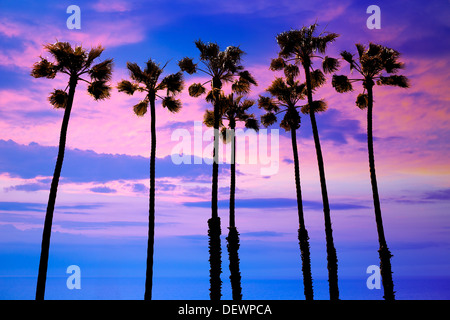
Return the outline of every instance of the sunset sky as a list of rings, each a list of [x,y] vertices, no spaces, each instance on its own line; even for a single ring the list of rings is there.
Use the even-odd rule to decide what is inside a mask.
[[[231,45],[239,46],[245,53],[243,64],[259,82],[248,97],[255,99],[263,93],[277,74],[267,68],[279,49],[275,37],[278,33],[319,22],[319,29],[341,34],[326,54],[337,58],[343,49],[356,54],[355,43],[378,43],[398,50],[406,67],[401,73],[410,79],[411,88],[374,87],[374,137],[376,166],[386,238],[391,251],[394,285],[398,299],[450,299],[450,93],[448,85],[450,78],[450,3],[446,1],[293,1],[289,0],[225,1],[206,0],[146,1],[103,0],[89,1],[1,1],[0,13],[0,299],[34,299],[43,224],[57,152],[63,111],[52,108],[47,99],[53,88],[65,89],[68,79],[62,74],[52,80],[31,78],[30,73],[33,63],[49,54],[42,49],[44,44],[63,40],[89,48],[100,44],[106,48],[99,59],[114,58],[111,99],[96,102],[88,95],[84,82],[78,84],[69,125],[66,149],[54,215],[46,294],[47,299],[142,299],[144,291],[148,212],[150,116],[136,117],[132,108],[143,96],[128,96],[116,90],[117,82],[128,77],[126,61],[136,62],[142,67],[149,58],[166,65],[166,74],[178,71],[177,61],[187,56],[198,60],[199,53],[193,41],[217,42],[222,50]],[[211,166],[204,161],[200,164],[174,164],[171,157],[180,141],[171,137],[178,128],[191,135],[191,150],[182,150],[193,159],[211,158],[208,148],[212,140],[204,124],[200,133],[204,139],[200,148],[194,149],[194,122],[202,121],[204,110],[212,108],[201,98],[189,97],[187,89],[190,84],[208,80],[201,74],[185,75],[185,89],[180,96],[184,106],[178,114],[171,114],[157,102],[156,229],[153,295],[155,299],[209,299],[207,220],[210,216]],[[266,130],[268,137],[278,134],[280,142],[268,146],[270,163],[261,156],[262,131],[257,137],[258,143],[246,147],[246,155],[238,154],[236,205],[236,219],[241,238],[240,258],[244,299],[304,299],[300,255],[297,236],[298,221],[290,134],[276,124]],[[334,240],[339,264],[339,284],[342,299],[382,299],[383,291],[366,288],[367,266],[378,265],[378,243],[369,175],[366,133],[366,112],[355,107],[355,98],[363,90],[359,82],[352,93],[337,94],[328,81],[313,97],[326,100],[329,109],[317,116],[330,201]],[[297,134],[306,225],[310,238],[313,281],[316,299],[328,299],[325,237],[318,169],[309,116],[304,116]],[[231,299],[225,236],[228,230],[229,164],[220,165],[219,188],[219,214],[222,220],[223,299]],[[78,264],[82,274],[80,291],[66,289],[66,267]],[[81,30],[68,30],[66,8],[73,3],[81,8]],[[366,8],[374,4],[381,8],[381,29],[368,29]],[[343,62],[338,74],[349,74],[349,67]],[[263,174],[270,165],[278,167],[273,174]],[[258,118],[263,113],[256,106],[251,110]],[[257,155],[257,163],[249,163],[249,154]]]

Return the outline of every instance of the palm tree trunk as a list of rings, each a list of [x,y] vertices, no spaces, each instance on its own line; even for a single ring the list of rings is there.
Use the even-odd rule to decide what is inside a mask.
[[[59,180],[64,157],[67,133],[70,116],[74,98],[75,90],[77,83],[77,77],[70,77],[68,99],[63,118],[60,135],[59,148],[54,172],[51,185],[47,209],[45,219],[42,239],[40,260],[36,291],[36,300],[44,300],[47,272],[49,251],[53,216]]]
[[[229,231],[227,239],[228,244],[227,245],[230,263],[229,265],[230,273],[230,279],[232,290],[232,296],[233,300],[242,300],[241,273],[240,275],[239,258],[238,251],[240,246],[239,243],[239,235],[235,223],[235,169],[236,163],[235,146],[236,142],[235,133],[235,122],[233,118],[230,122],[230,126],[232,134],[231,145],[231,154],[232,158],[231,161],[230,194],[230,204]]]
[[[370,175],[373,197],[378,237],[380,248],[379,247],[380,267],[380,273],[381,273],[384,291],[384,296],[385,300],[395,300],[395,295],[390,258],[393,257],[388,248],[385,238],[381,212],[381,209],[378,191],[375,168],[375,164],[373,144],[373,126],[372,122],[373,104],[373,85],[367,85],[368,101],[367,126],[368,145],[369,161]]]
[[[235,121],[230,121],[230,127],[232,134],[232,138],[230,142],[231,144],[231,154],[230,175],[231,173],[230,180],[230,200],[229,207],[230,211],[229,220],[229,226],[232,228],[236,227],[235,226],[235,168],[236,156],[235,154],[236,150],[235,146],[236,142],[235,133]]]
[[[212,199],[211,201],[212,215],[208,222],[209,229],[208,232],[209,237],[210,269],[210,300],[220,300],[221,296],[221,286],[222,282],[220,278],[221,272],[221,242],[220,237],[221,233],[220,218],[218,215],[218,182],[219,154],[218,150],[219,142],[219,109],[217,103],[214,102],[214,140],[213,161],[212,184]],[[214,101],[218,101],[216,95]]]
[[[155,223],[155,169],[156,147],[156,130],[155,107],[155,95],[148,97],[150,98],[151,124],[151,145],[150,168],[150,180],[149,203],[149,219],[148,238],[147,257],[146,278],[144,300],[151,300],[152,298],[153,265],[154,245]]]
[[[313,291],[311,268],[310,254],[309,237],[304,223],[304,219],[302,199],[300,180],[299,165],[298,152],[297,147],[296,130],[293,128],[291,128],[291,138],[293,153],[294,161],[295,177],[296,189],[298,212],[299,223],[298,236],[300,248],[302,264],[303,279],[305,299],[308,300],[313,300],[314,296]]]
[[[323,204],[324,217],[325,223],[326,244],[327,252],[327,262],[330,300],[339,300],[338,275],[338,264],[337,255],[333,240],[330,210],[327,191],[323,159],[315,114],[312,107],[313,105],[311,80],[310,73],[310,65],[304,65],[305,74],[307,87],[308,103],[310,107],[310,115],[316,152],[319,170],[320,181]]]

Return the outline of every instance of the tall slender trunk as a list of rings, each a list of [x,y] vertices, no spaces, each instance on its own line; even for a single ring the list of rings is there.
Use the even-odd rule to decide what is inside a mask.
[[[36,300],[44,300],[47,272],[49,251],[53,216],[59,180],[64,157],[67,133],[70,116],[74,98],[75,90],[77,83],[77,76],[72,76],[69,81],[69,88],[68,99],[63,118],[60,135],[59,148],[54,172],[51,185],[47,209],[45,218],[41,248],[41,252],[36,290]]]
[[[156,129],[155,106],[155,97],[156,96],[152,95],[148,97],[150,101],[151,121],[151,144],[150,167],[150,180],[149,203],[149,217],[148,238],[147,257],[146,278],[144,300],[152,300],[153,265],[154,245],[155,223],[155,168],[156,146]]]
[[[233,118],[230,122],[230,128],[232,133],[231,146],[231,158],[230,197],[230,203],[229,205],[230,209],[229,220],[229,231],[227,239],[228,244],[227,245],[230,263],[229,265],[230,273],[230,279],[232,290],[232,296],[233,300],[242,300],[241,273],[240,275],[239,258],[238,251],[240,246],[239,243],[239,234],[236,227],[235,220],[235,176],[236,156],[235,154],[236,150],[235,146],[236,142],[235,133],[235,121]]]
[[[327,262],[330,300],[339,300],[338,275],[338,264],[337,255],[333,240],[331,218],[326,183],[325,173],[321,148],[317,125],[313,108],[312,90],[310,72],[310,67],[307,63],[304,67],[307,87],[308,103],[310,107],[310,115],[316,152],[319,170],[320,181],[323,205],[325,225],[327,256]]]
[[[313,300],[314,296],[313,289],[311,269],[310,253],[309,238],[304,222],[304,218],[303,209],[301,189],[300,179],[299,164],[297,144],[296,133],[295,128],[291,128],[291,138],[293,153],[294,160],[295,178],[297,201],[299,223],[298,236],[300,248],[302,264],[302,268],[304,288],[305,300]]]
[[[366,87],[368,95],[367,131],[370,175],[373,197],[378,237],[380,248],[379,247],[380,267],[380,273],[381,273],[384,291],[384,296],[385,300],[395,300],[395,294],[390,260],[392,256],[388,248],[385,238],[381,212],[381,209],[378,191],[375,168],[375,164],[373,144],[373,126],[372,122],[373,116],[372,117],[373,109],[373,84],[368,83]]]
[[[208,221],[209,248],[210,258],[209,257],[210,265],[210,300],[220,300],[221,296],[221,286],[222,282],[220,277],[221,273],[221,242],[220,237],[221,233],[220,218],[218,215],[218,179],[219,157],[218,147],[219,145],[219,107],[217,103],[218,97],[214,91],[214,141],[212,183],[212,194],[211,205],[212,213],[211,217]],[[220,81],[213,78],[213,89],[216,88],[220,89]]]
[[[235,226],[235,171],[236,166],[235,164],[236,160],[236,156],[235,154],[236,150],[235,143],[236,145],[235,130],[235,120],[231,118],[230,123],[230,127],[232,135],[230,143],[231,145],[231,154],[230,175],[231,173],[230,180],[230,200],[229,207],[230,211],[229,218],[229,224],[230,228],[234,228]]]

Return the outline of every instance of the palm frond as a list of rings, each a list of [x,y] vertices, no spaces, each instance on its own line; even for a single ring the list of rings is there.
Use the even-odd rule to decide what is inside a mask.
[[[166,96],[162,101],[162,105],[163,107],[168,109],[169,111],[173,113],[177,113],[181,110],[182,106],[181,100],[173,98],[172,96]]]
[[[305,30],[303,27],[301,30],[292,30],[280,33],[276,37],[277,42],[280,48],[279,55],[281,57],[287,58],[292,54],[304,44]]]
[[[294,91],[295,94],[297,99],[304,99],[306,95],[306,84],[304,83],[300,83],[296,82],[293,87]]]
[[[127,62],[127,67],[130,73],[130,75],[131,79],[140,83],[146,84],[148,81],[148,79],[144,73],[139,66],[135,63]]]
[[[136,115],[140,117],[144,116],[146,113],[148,108],[148,104],[149,102],[146,98],[134,106],[133,105],[133,110]]]
[[[163,70],[161,69],[159,64],[155,61],[151,59],[149,59],[146,63],[146,65],[143,72],[150,78],[156,79],[159,77]]]
[[[259,123],[257,119],[255,119],[252,115],[245,120],[245,126],[247,129],[251,129],[254,130],[258,132],[259,130]]]
[[[96,81],[91,82],[87,89],[89,94],[94,97],[95,100],[102,100],[110,97],[110,95],[111,87],[106,84],[106,81],[100,80]]]
[[[350,91],[353,91],[353,89],[352,85],[347,76],[343,75],[333,75],[332,80],[332,86],[334,87],[337,92],[342,93]]]
[[[250,84],[246,81],[237,80],[232,84],[232,86],[231,88],[233,92],[240,94],[245,94],[250,92]]]
[[[232,69],[236,67],[236,64],[240,62],[241,58],[244,53],[239,47],[240,46],[228,46],[225,50],[224,52],[225,56],[225,65],[229,65],[226,67],[230,70],[234,70]],[[238,71],[239,68],[234,71]]]
[[[226,144],[230,142],[234,132],[234,130],[230,129],[229,129],[226,127],[222,127],[220,133],[221,138],[223,143]]]
[[[239,77],[239,81],[243,81],[248,83],[250,84],[257,85],[257,82],[253,76],[248,70],[245,70],[238,73]]]
[[[205,87],[201,84],[199,83],[195,83],[191,85],[188,90],[191,97],[198,97],[206,92],[206,91]]]
[[[314,113],[326,111],[328,107],[325,101],[321,100],[317,100],[312,102],[312,109]],[[301,112],[304,114],[308,114],[311,112],[311,108],[309,104],[307,104],[301,107]]]
[[[240,108],[241,110],[245,112],[246,111],[254,105],[255,105],[255,101],[254,100],[246,99],[241,103]]]
[[[200,40],[196,40],[195,43],[196,47],[199,49],[200,53],[200,59],[205,61],[210,60],[218,56],[219,52],[219,47],[217,43],[205,43]]]
[[[327,46],[331,43],[334,42],[337,37],[339,37],[339,34],[333,33],[327,33],[326,35],[317,37],[313,37],[313,39],[315,43],[315,48],[319,53],[324,54],[326,51]]]
[[[276,115],[272,112],[267,112],[267,113],[261,116],[261,122],[264,127],[266,127],[270,126],[276,122],[277,120],[277,119]]]
[[[54,58],[59,69],[63,69],[72,70],[74,61],[74,51],[69,42],[61,42],[57,41],[56,43],[50,44],[45,45],[44,47]]]
[[[52,63],[50,62],[46,59],[41,57],[40,61],[35,63],[32,68],[31,74],[34,78],[38,78],[45,77],[49,79],[51,79],[55,78],[57,71],[56,66]]]
[[[410,85],[407,77],[402,75],[393,75],[386,77],[380,76],[380,78],[377,82],[378,85],[383,85],[396,86],[404,88],[409,88]]]
[[[60,108],[65,109],[68,99],[68,95],[64,90],[56,89],[50,94],[50,95],[48,99],[50,103],[51,104],[55,107],[53,108]]]
[[[354,65],[353,53],[352,55],[350,52],[343,50],[340,54],[343,59],[351,65]]]
[[[311,83],[312,88],[315,89],[321,87],[326,81],[325,75],[323,73],[320,69],[316,69],[310,73]]]
[[[290,96],[289,91],[289,89],[283,78],[276,78],[272,83],[266,90],[272,95],[276,97],[278,99],[284,101]]]
[[[197,70],[197,64],[195,64],[193,63],[193,59],[186,57],[185,57],[178,62],[178,66],[179,66],[181,71],[187,72],[188,74],[192,74],[196,72]]]
[[[363,47],[365,46],[359,43],[358,43],[354,46],[356,46],[358,53],[360,59],[363,55],[366,49],[367,48]]]
[[[285,66],[285,62],[283,58],[279,57],[279,58],[272,59],[271,62],[269,69],[273,71],[276,71],[283,70],[283,69]]]
[[[258,107],[263,109],[269,112],[278,112],[279,110],[279,106],[275,103],[273,99],[269,97],[259,96],[258,103]]]
[[[107,81],[111,80],[112,72],[112,65],[113,61],[112,59],[108,59],[93,66],[88,72],[92,80],[98,80]]]
[[[203,119],[203,123],[208,127],[214,127],[214,111],[210,110],[205,110],[205,113]],[[223,122],[221,117],[219,114],[219,127],[221,127],[223,126]]]
[[[86,63],[89,67],[95,59],[99,57],[104,50],[104,48],[100,45],[96,46],[98,47],[94,47],[89,51],[88,56],[86,62]]]
[[[182,72],[176,72],[178,73],[171,74],[165,77],[161,82],[162,87],[160,88],[166,88],[167,90],[167,94],[170,94],[175,95],[179,93],[183,90],[184,84],[183,76]]]
[[[286,64],[283,70],[286,77],[293,80],[293,79],[299,75],[300,71],[297,65],[293,64]]]
[[[205,99],[208,103],[214,103],[216,96],[219,97],[221,93],[221,90],[215,88],[211,90],[206,94]]]
[[[328,74],[337,71],[340,65],[338,60],[337,59],[326,56],[325,56],[322,63],[322,68],[324,72],[324,73]]]
[[[297,110],[295,109],[290,108],[285,114],[282,121],[280,123],[280,127],[284,129],[285,129],[286,133],[292,129],[297,129],[300,127],[300,123],[301,119],[299,114]]]
[[[361,109],[363,109],[367,108],[368,104],[368,95],[366,94],[360,94],[357,96],[356,103],[357,107]]]
[[[369,43],[369,47],[367,51],[366,52],[367,56],[372,57],[378,55],[383,50],[383,46],[377,44],[371,43]]]
[[[123,92],[129,95],[133,95],[136,90],[138,90],[138,85],[127,80],[121,80],[123,81],[119,82],[117,87],[119,92]]]

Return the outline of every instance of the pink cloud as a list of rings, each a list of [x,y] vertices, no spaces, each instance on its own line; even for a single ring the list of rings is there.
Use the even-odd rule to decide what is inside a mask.
[[[131,10],[130,5],[130,4],[125,1],[115,0],[100,0],[92,5],[92,6],[96,11],[101,12],[124,12],[129,11]]]
[[[116,20],[106,21],[95,20],[90,23],[87,32],[84,27],[80,30],[70,30],[64,27],[60,28],[55,27],[55,23],[40,24],[37,26],[32,26],[24,23],[7,20],[0,22],[0,35],[8,37],[20,39],[23,48],[19,49],[3,47],[0,51],[0,65],[9,66],[15,66],[23,68],[30,68],[40,55],[46,55],[42,45],[47,43],[51,43],[57,40],[80,44],[87,48],[101,44],[106,48],[141,42],[145,37],[145,28],[136,20],[122,19],[117,21]],[[31,28],[34,32],[29,32]],[[95,32],[90,31],[95,29]]]

